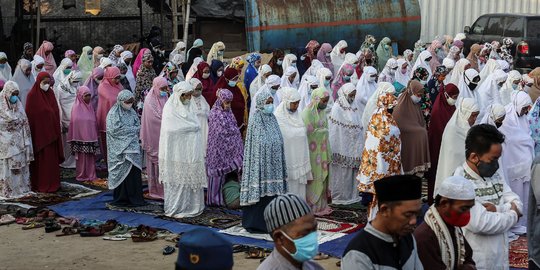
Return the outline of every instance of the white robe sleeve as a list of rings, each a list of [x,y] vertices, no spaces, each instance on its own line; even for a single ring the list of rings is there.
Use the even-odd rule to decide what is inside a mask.
[[[471,218],[468,224],[465,228],[470,231],[477,234],[483,234],[488,235],[499,234],[503,233],[507,231],[513,226],[517,223],[518,219],[517,213],[513,211],[501,212],[491,212],[487,211],[480,201],[477,200],[474,206],[471,210]]]

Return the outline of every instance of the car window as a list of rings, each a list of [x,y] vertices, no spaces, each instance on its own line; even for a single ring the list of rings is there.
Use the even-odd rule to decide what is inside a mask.
[[[484,31],[484,29],[487,23],[488,19],[488,17],[482,17],[478,19],[473,26],[472,29],[471,33],[474,34],[482,35]]]
[[[540,38],[540,19],[530,19],[529,21],[528,19],[527,32],[527,37],[530,38]]]
[[[506,37],[523,37],[524,24],[523,23],[523,18],[517,17],[507,17],[506,20],[506,25],[504,33],[505,38]]]
[[[493,35],[502,36],[503,34],[503,17],[491,17],[489,20],[489,21],[485,30],[484,31],[484,35]]]

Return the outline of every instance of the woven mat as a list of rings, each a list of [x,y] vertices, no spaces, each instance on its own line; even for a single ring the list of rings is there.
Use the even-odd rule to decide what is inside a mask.
[[[240,224],[242,220],[241,216],[233,213],[225,209],[207,207],[200,216],[185,218],[175,218],[164,216],[160,216],[160,218],[168,220],[176,221],[189,224],[216,228],[221,229],[226,229]]]
[[[353,223],[341,222],[333,220],[322,218],[317,218],[318,227],[318,231],[319,230],[336,233],[344,233],[348,234],[353,233],[359,230],[365,226],[362,224]]]
[[[147,205],[135,207],[123,207],[106,204],[106,207],[110,210],[117,211],[130,212],[135,213],[146,214],[155,216],[159,216],[164,215],[163,202],[153,201],[147,201]]]
[[[81,185],[70,183],[65,182],[61,182],[61,186],[59,190],[55,193],[33,193],[23,197],[15,199],[6,200],[6,202],[10,202],[19,203],[25,204],[33,206],[48,206],[60,203],[71,200],[94,195],[101,192]]]
[[[364,210],[355,210],[337,209],[333,209],[333,212],[328,215],[320,216],[317,217],[341,222],[345,222],[357,224],[366,224],[367,220],[367,212]]]
[[[528,269],[528,254],[527,237],[525,236],[521,236],[516,240],[511,242],[510,244],[509,253],[509,257],[510,267]]]

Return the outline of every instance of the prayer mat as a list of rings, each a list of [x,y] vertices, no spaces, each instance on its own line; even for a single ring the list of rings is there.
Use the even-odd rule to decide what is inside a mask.
[[[135,213],[146,214],[155,216],[159,216],[164,215],[163,202],[153,201],[146,201],[147,205],[135,207],[123,207],[106,204],[106,207],[110,210],[117,211],[130,212]]]
[[[100,191],[96,190],[76,184],[64,182],[61,182],[61,187],[57,192],[53,193],[33,193],[20,198],[6,200],[6,202],[12,202],[25,204],[33,206],[48,206],[80,198],[94,195],[100,193]]]
[[[509,253],[509,259],[510,267],[517,268],[528,269],[528,255],[527,236],[520,236],[517,240],[510,242]]]
[[[340,205],[332,204],[329,206],[333,209],[349,210],[354,211],[360,210],[367,211],[367,207],[361,204],[361,202],[359,202],[355,203],[346,205]]]
[[[322,216],[318,216],[318,217],[336,221],[352,223],[359,224],[366,224],[367,220],[367,212],[362,210],[357,210],[353,211],[353,210],[338,209],[334,209],[330,214]]]
[[[242,220],[241,215],[228,211],[224,209],[207,207],[203,212],[203,213],[195,217],[181,218],[175,218],[164,216],[159,217],[166,220],[170,220],[177,221],[183,223],[202,226],[211,227],[219,229],[226,229],[240,224]]]
[[[75,179],[76,175],[76,170],[74,169],[65,168],[61,168],[60,173],[60,179],[62,180],[71,179]]]
[[[353,233],[359,230],[365,226],[362,224],[351,223],[345,222],[341,222],[324,218],[316,218],[317,220],[318,226],[318,230],[326,231],[327,232],[340,233],[344,233],[348,234]]]
[[[88,181],[82,182],[82,184],[90,186],[93,186],[101,189],[105,189],[108,190],[108,180],[106,179],[102,179],[100,178],[93,181]]]

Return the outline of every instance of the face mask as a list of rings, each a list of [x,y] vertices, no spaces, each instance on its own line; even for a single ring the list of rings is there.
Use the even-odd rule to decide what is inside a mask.
[[[421,97],[415,96],[417,95],[412,95],[411,98],[413,102],[413,103],[417,104],[421,101]]]
[[[425,85],[429,82],[426,80],[420,80],[420,83],[423,85]]]
[[[3,68],[7,65],[5,64],[0,64],[0,68],[4,69]]]
[[[217,71],[217,73],[216,73],[218,77],[221,77],[223,73],[222,71]]]
[[[348,97],[347,100],[349,104],[352,104],[354,102],[355,98],[353,97]]]
[[[326,87],[328,87],[330,84],[330,80],[325,80],[324,85]]]
[[[63,72],[66,76],[67,75],[71,72],[71,69],[67,68],[66,69],[65,68]]]
[[[351,76],[345,75],[347,76],[343,76],[344,81],[349,82],[350,82],[351,78]]]
[[[208,79],[210,75],[209,73],[203,73],[202,78],[204,79]]]
[[[384,47],[387,51],[390,47],[389,45],[384,45]]]
[[[374,82],[376,79],[376,77],[373,77],[369,76],[368,78],[368,82]]]
[[[393,76],[395,75],[395,70],[391,69],[390,68],[389,73],[392,77]]]
[[[168,91],[160,91],[160,96],[162,97],[166,97],[168,93],[166,92]]]
[[[366,59],[365,61],[366,65],[370,66],[372,64],[372,60],[370,59]]]
[[[218,56],[223,56],[224,52],[225,51],[219,51],[217,52]]]
[[[79,82],[71,82],[71,86],[74,87],[75,87],[79,86]]]
[[[120,80],[121,80],[125,79],[126,75],[122,74],[120,76]]]
[[[472,82],[467,84],[468,88],[472,91],[477,87],[477,84]]]
[[[121,106],[124,110],[130,110],[132,108],[133,104],[134,103],[130,103],[128,104],[123,102],[122,101]]]
[[[499,128],[501,127],[503,123],[501,122],[495,122],[496,127]]]
[[[451,98],[446,92],[444,94],[446,98],[447,103],[451,106],[454,106],[456,103],[456,99]]]
[[[9,100],[11,104],[15,104],[18,100],[18,96],[11,96]]]
[[[102,81],[102,79],[96,79],[96,81],[99,85]]]
[[[187,105],[186,106],[190,104],[190,99],[185,99],[187,100],[183,100],[181,101],[183,105]]]
[[[100,60],[103,56],[103,54],[98,54],[96,58],[98,59],[96,60]]]
[[[296,67],[296,63],[291,63],[292,68],[293,67]]]
[[[271,94],[274,95],[277,93],[277,89],[272,89],[271,87]]]
[[[497,171],[499,169],[499,165],[498,160],[494,160],[489,163],[488,163],[481,161],[476,165],[479,172],[479,175],[484,178],[488,178],[493,176]]]
[[[330,57],[331,54],[329,53],[324,54],[327,56],[325,57]]]
[[[449,212],[450,217],[443,214],[441,216],[444,221],[448,224],[457,227],[463,227],[467,225],[469,223],[470,219],[470,211],[465,212],[463,213],[459,213],[452,209]]]
[[[302,263],[310,260],[316,256],[318,252],[318,243],[317,232],[313,232],[301,238],[297,239],[292,239],[286,234],[282,231],[283,235],[288,239],[294,243],[296,250],[295,254],[290,253],[288,250],[284,249],[292,258],[298,262]]]
[[[88,55],[88,59],[91,60],[92,60],[92,55]]]
[[[393,106],[392,108],[387,108],[387,110],[386,111],[390,114],[392,114],[394,110]]]
[[[228,83],[229,87],[235,87],[237,83],[236,81],[229,81]]]
[[[277,60],[277,65],[281,66],[283,62],[282,60]]]
[[[48,91],[50,86],[49,84],[40,84],[40,88],[44,91]]]
[[[328,104],[319,104],[318,107],[318,109],[322,110],[326,109],[327,105]]]
[[[512,84],[512,89],[515,90],[517,89],[519,85],[517,84]]]
[[[273,104],[265,104],[263,110],[264,113],[268,114],[272,114],[274,109],[274,108]]]

